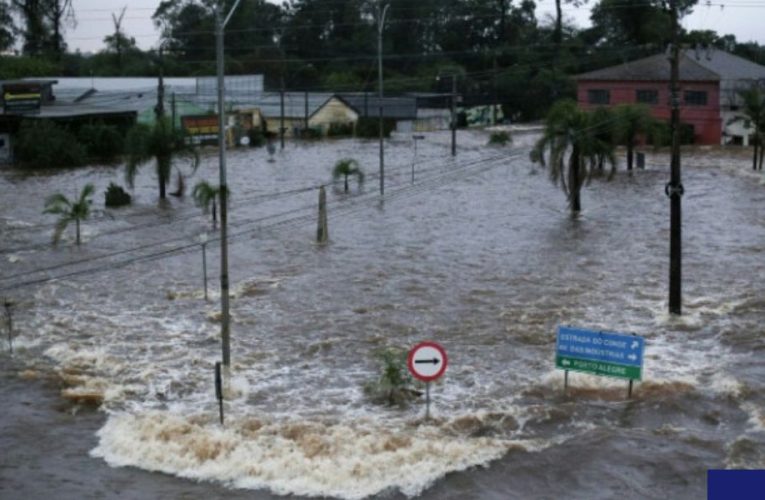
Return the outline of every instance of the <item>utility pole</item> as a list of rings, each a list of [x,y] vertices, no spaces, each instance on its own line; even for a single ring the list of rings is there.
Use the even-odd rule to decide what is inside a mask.
[[[452,74],[452,84],[451,107],[451,155],[456,157],[456,132],[457,128],[456,115],[456,101],[457,93],[456,78],[456,74]]]
[[[155,109],[155,113],[158,120],[161,120],[164,116],[164,92],[163,69],[164,62],[163,59],[163,47],[160,47],[159,52],[159,70],[158,93],[158,97],[157,104]]]
[[[224,99],[225,93],[224,64],[224,29],[239,4],[241,0],[237,0],[224,20],[222,10],[224,6],[223,0],[219,0],[216,10],[216,56],[218,91],[218,115],[219,125],[218,135],[219,157],[220,210],[221,220],[220,229],[221,233],[221,325],[222,357],[223,365],[226,369],[230,369],[230,320],[228,254],[227,227],[227,202],[228,194],[226,174],[226,151]]]
[[[171,130],[175,131],[177,116],[176,93],[172,91],[171,98],[171,109],[172,125]]]
[[[681,208],[681,202],[684,190],[681,180],[680,145],[680,100],[679,77],[679,58],[680,54],[678,42],[678,17],[676,0],[670,0],[670,4],[672,24],[671,71],[671,125],[672,139],[671,162],[671,178],[665,189],[666,194],[670,199],[670,255],[669,290],[669,313],[678,315],[682,314],[682,244],[681,231],[682,227]]]
[[[384,132],[383,109],[383,99],[384,95],[383,80],[383,64],[382,60],[383,54],[383,36],[385,17],[390,4],[386,4],[384,8],[380,2],[377,7],[378,33],[378,69],[379,113],[379,160],[380,182],[380,195],[384,196]]]
[[[280,127],[279,131],[280,135],[280,149],[284,151],[285,145],[285,85],[285,56],[282,44],[283,44],[283,29],[279,35],[279,44],[281,64],[280,71]]]

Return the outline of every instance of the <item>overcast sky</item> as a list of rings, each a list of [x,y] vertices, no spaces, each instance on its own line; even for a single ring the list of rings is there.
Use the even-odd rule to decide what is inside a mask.
[[[118,13],[124,5],[128,5],[123,26],[127,34],[134,37],[141,48],[145,49],[157,46],[158,35],[150,18],[161,0],[73,0],[78,22],[76,27],[67,30],[67,41],[71,50],[79,49],[84,52],[97,51],[103,48],[103,37],[113,32],[112,13]],[[702,0],[695,8],[692,15],[682,21],[686,29],[714,29],[720,34],[734,34],[739,41],[748,41],[753,40],[765,44],[765,31],[762,27],[762,20],[765,13],[765,0]],[[589,26],[589,7],[575,8],[569,5],[564,5],[564,15],[580,27]],[[554,13],[554,0],[537,0],[537,18],[543,21]],[[596,0],[590,0],[591,5]]]

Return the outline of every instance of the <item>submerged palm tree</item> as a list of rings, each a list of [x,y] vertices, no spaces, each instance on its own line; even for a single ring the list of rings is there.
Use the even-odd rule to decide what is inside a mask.
[[[364,179],[364,175],[359,166],[357,160],[347,158],[338,161],[335,165],[333,171],[333,179],[344,178],[344,191],[346,194],[349,190],[349,183],[348,178],[351,176],[355,176],[359,185],[363,184]]]
[[[53,235],[53,244],[56,245],[60,240],[62,234],[70,222],[74,221],[76,225],[76,244],[79,246],[81,242],[80,229],[80,222],[88,218],[90,213],[90,206],[92,203],[92,196],[94,192],[94,186],[91,184],[87,184],[80,193],[76,201],[70,201],[65,195],[58,193],[51,196],[46,200],[44,213],[60,215],[58,222],[56,224]]]
[[[208,213],[212,207],[212,213],[213,227],[215,227],[217,222],[217,202],[220,197],[221,189],[219,186],[215,186],[205,181],[201,181],[195,185],[192,194],[194,200],[197,206],[201,207],[205,213]]]
[[[614,108],[614,113],[616,121],[616,132],[619,144],[625,144],[627,151],[627,170],[633,170],[634,150],[639,136],[647,134],[654,128],[654,120],[648,107],[644,105],[628,104],[622,104]]]
[[[171,175],[174,156],[180,156],[189,157],[192,162],[192,171],[196,170],[199,160],[196,150],[186,142],[184,134],[176,130],[168,118],[162,118],[157,120],[153,126],[139,124],[133,127],[128,133],[126,141],[128,159],[126,173],[127,182],[132,188],[137,171],[140,166],[153,159],[155,160],[159,184],[160,199],[166,199],[166,187]]]
[[[531,155],[533,161],[545,164],[545,154],[549,154],[550,174],[552,181],[557,184],[559,180],[568,198],[572,214],[575,215],[581,211],[581,188],[591,177],[599,158],[604,158],[611,166],[612,173],[615,167],[614,146],[603,134],[603,130],[613,124],[598,121],[595,114],[579,110],[573,100],[563,100],[553,105],[547,117],[543,135],[537,143]]]

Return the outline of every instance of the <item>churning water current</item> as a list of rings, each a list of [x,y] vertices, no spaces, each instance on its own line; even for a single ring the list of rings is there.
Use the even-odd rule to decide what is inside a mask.
[[[578,498],[697,498],[704,493],[706,468],[765,467],[764,369],[759,362],[765,313],[765,190],[740,153],[696,150],[684,156],[684,316],[675,319],[666,313],[669,230],[666,154],[649,154],[648,168],[628,175],[622,167],[612,180],[595,179],[583,190],[583,216],[571,220],[562,191],[550,183],[546,171],[527,160],[533,136],[519,136],[510,148],[487,147],[484,133],[461,133],[458,157],[449,157],[447,134],[430,134],[418,144],[417,159],[407,137],[394,138],[386,145],[386,201],[378,199],[377,143],[352,140],[292,145],[271,157],[263,150],[235,150],[229,156],[232,305],[232,377],[225,429],[218,426],[212,369],[220,356],[217,240],[208,245],[211,302],[203,302],[200,234],[213,228],[187,196],[157,207],[156,179],[148,165],[136,181],[134,206],[84,223],[84,245],[76,249],[70,239],[54,250],[48,244],[51,221],[40,214],[43,198],[55,191],[71,193],[92,181],[100,194],[110,181],[121,182],[121,171],[106,167],[30,175],[0,173],[1,293],[18,301],[16,353],[32,367],[52,369],[66,382],[65,397],[102,397],[107,418],[92,454],[115,466],[133,466],[183,477],[284,494],[361,498],[378,494],[424,495],[434,498],[548,498],[564,494]],[[628,402],[625,382],[573,374],[568,398],[562,394],[562,374],[553,365],[555,328],[558,323],[633,333],[646,337],[645,376]],[[441,342],[450,354],[449,371],[432,389],[434,420],[422,422],[422,403],[403,409],[374,405],[362,390],[378,373],[374,352],[387,347],[407,348],[425,338]],[[346,196],[338,185],[329,189],[330,245],[315,245],[317,185],[330,183],[335,160],[356,157],[368,179]],[[209,153],[188,183],[216,179],[215,153]]]

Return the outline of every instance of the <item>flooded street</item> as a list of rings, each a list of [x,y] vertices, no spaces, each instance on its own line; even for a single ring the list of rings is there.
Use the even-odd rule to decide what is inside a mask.
[[[97,185],[94,207],[103,208],[103,192],[110,181],[125,184],[121,167],[96,167],[30,175],[0,170],[0,295],[15,300],[13,359],[2,344],[0,388],[9,409],[0,418],[0,449],[34,446],[38,453],[18,451],[0,456],[0,498],[13,498],[272,498],[276,495],[439,499],[576,498],[704,498],[707,468],[765,468],[765,280],[765,188],[751,171],[748,151],[696,151],[683,157],[683,317],[667,314],[669,249],[668,154],[648,154],[647,168],[628,176],[622,164],[614,180],[595,179],[582,192],[583,214],[577,221],[569,217],[564,195],[528,157],[533,135],[518,135],[510,148],[488,147],[485,132],[460,132],[458,157],[450,157],[447,133],[433,133],[419,143],[414,185],[412,181],[413,144],[407,135],[392,139],[386,147],[385,202],[378,197],[377,142],[351,140],[290,144],[270,160],[266,149],[232,151],[229,156],[232,311],[232,377],[225,429],[218,425],[212,370],[220,355],[218,244],[210,221],[188,196],[159,207],[154,166],[146,165],[136,180],[134,205],[85,221],[82,247],[74,247],[71,227],[57,249],[49,245],[54,219],[41,214],[45,197],[57,191],[71,196],[89,181]],[[571,373],[568,397],[563,394],[563,373],[554,367],[555,327],[560,323],[645,336],[645,374],[628,401],[625,382]],[[449,370],[432,388],[434,420],[424,423],[422,401],[403,409],[372,404],[362,388],[379,375],[375,352],[391,346],[406,349],[427,338],[441,343],[449,353]],[[345,156],[358,159],[367,182],[347,196],[336,187],[328,189],[330,245],[315,244],[318,186],[330,183],[333,164]],[[217,154],[206,150],[199,169],[186,185],[217,180]],[[200,234],[209,231],[210,302],[204,302]],[[60,394],[70,401],[104,400],[99,413],[61,404]],[[51,479],[42,482],[30,463],[36,463]],[[47,433],[22,439],[26,427]]]

